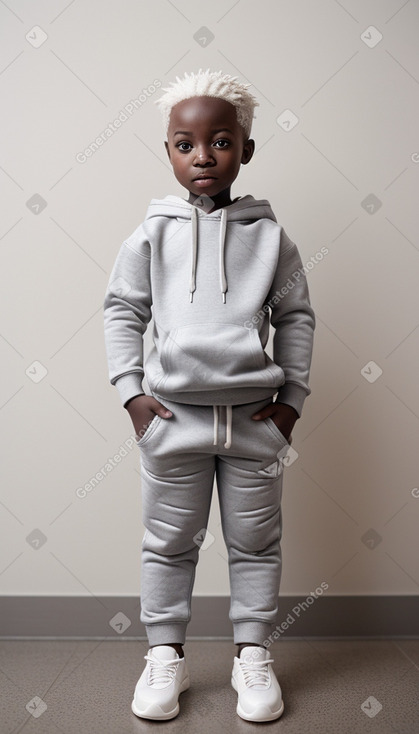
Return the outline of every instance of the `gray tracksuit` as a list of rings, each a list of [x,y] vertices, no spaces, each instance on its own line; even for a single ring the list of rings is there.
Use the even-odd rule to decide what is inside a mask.
[[[117,386],[123,406],[135,395],[144,394],[142,382],[145,373],[151,394],[174,413],[168,420],[156,415],[137,443],[141,452],[144,537],[142,546],[141,615],[151,645],[185,641],[196,563],[208,519],[214,476],[217,482],[224,538],[228,552],[231,592],[230,618],[234,629],[234,642],[262,642],[275,625],[281,568],[281,525],[282,460],[290,446],[270,416],[262,421],[250,420],[254,412],[276,399],[293,407],[300,417],[305,398],[311,393],[308,383],[316,318],[311,307],[305,273],[297,247],[278,224],[268,202],[248,195],[210,214],[175,195],[151,201],[145,220],[123,243],[111,273],[104,303],[104,328],[110,382]],[[144,363],[143,334],[153,317],[153,347]],[[274,329],[272,360],[265,351],[271,322]]]

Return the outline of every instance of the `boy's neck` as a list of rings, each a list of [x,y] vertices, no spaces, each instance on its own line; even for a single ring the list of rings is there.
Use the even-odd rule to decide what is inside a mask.
[[[213,204],[212,208],[208,211],[208,202],[202,207],[209,213],[218,209],[223,208],[232,204],[233,202],[230,195],[230,187],[211,198]],[[199,200],[201,197],[190,192],[189,193],[188,203],[193,204],[199,207]],[[203,199],[205,203],[205,195]]]

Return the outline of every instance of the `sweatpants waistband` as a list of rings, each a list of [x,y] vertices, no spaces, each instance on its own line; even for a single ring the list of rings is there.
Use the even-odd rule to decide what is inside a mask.
[[[212,404],[213,420],[213,438],[212,445],[216,446],[220,438],[221,427],[225,416],[225,425],[224,436],[225,440],[223,445],[225,449],[231,448],[233,444],[233,417],[235,412],[234,408],[239,408],[246,404]],[[265,400],[259,401],[253,401],[247,405],[252,405],[259,406],[260,411],[271,403],[272,397]],[[170,401],[160,396],[152,390],[151,393],[156,399],[161,400],[163,404],[172,402],[176,406],[176,402]],[[287,443],[290,445],[292,441],[292,437],[290,436]],[[181,403],[183,405],[192,406],[195,404],[185,404]],[[196,407],[204,407],[200,405]],[[208,408],[212,407],[209,404]]]

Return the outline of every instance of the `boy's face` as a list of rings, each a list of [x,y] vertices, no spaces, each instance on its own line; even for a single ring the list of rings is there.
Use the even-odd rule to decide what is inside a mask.
[[[168,138],[165,145],[176,179],[192,194],[192,199],[204,194],[214,200],[215,206],[230,203],[230,186],[237,177],[241,164],[249,163],[254,151],[254,141],[246,138],[245,132],[238,122],[235,107],[224,99],[202,96],[184,100],[175,105],[171,111]]]

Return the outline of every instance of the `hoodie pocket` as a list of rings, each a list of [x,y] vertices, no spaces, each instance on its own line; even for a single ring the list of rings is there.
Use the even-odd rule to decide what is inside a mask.
[[[290,446],[290,441],[287,440],[274,421],[270,415],[264,419],[265,424],[273,434],[275,434],[278,439],[284,444]]]
[[[148,424],[147,428],[143,434],[139,439],[135,439],[137,446],[142,446],[150,437],[154,432],[158,426],[161,420],[163,420],[162,417],[157,414],[156,413]]]
[[[164,375],[163,380],[165,389],[184,391],[192,391],[202,389],[221,389],[231,386],[252,386],[272,379],[272,373],[267,368],[267,356],[264,351],[257,329],[249,329],[240,325],[228,323],[209,322],[189,325],[171,329],[162,347],[160,360]]]

